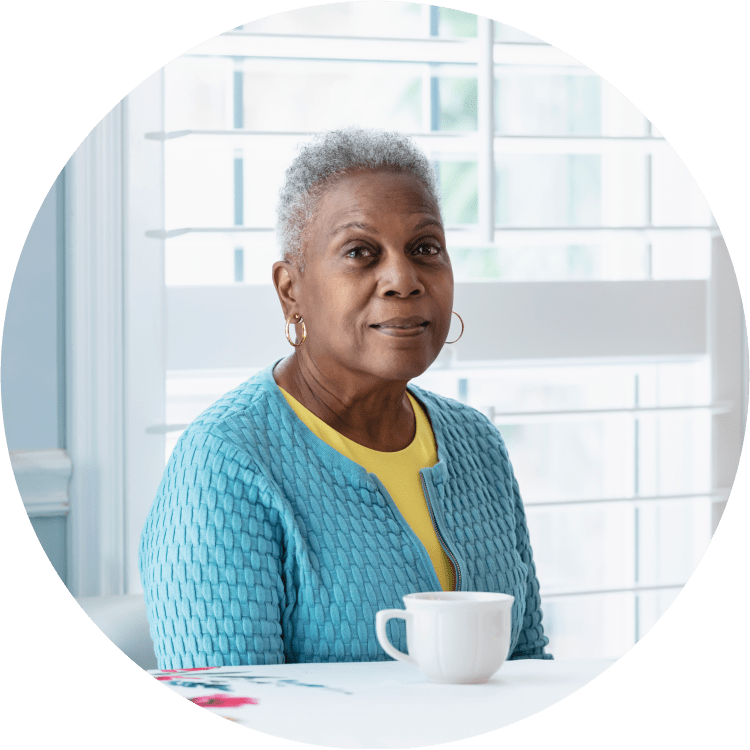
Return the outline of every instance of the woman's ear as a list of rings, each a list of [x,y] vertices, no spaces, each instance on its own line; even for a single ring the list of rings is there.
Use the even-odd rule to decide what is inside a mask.
[[[272,267],[272,279],[280,301],[285,318],[294,310],[297,302],[296,293],[296,282],[299,274],[297,269],[292,263],[282,260],[274,263]]]

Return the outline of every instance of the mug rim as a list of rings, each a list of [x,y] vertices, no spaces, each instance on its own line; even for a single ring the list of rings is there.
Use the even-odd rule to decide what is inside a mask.
[[[463,605],[484,606],[502,604],[513,604],[515,597],[509,594],[492,592],[446,591],[437,591],[433,592],[415,592],[402,596],[405,606],[412,604],[428,606],[437,602],[444,605],[452,606]]]

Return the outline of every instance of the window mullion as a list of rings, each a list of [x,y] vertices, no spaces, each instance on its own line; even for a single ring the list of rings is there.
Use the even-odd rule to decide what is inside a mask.
[[[494,20],[479,16],[477,20],[478,28],[478,78],[477,82],[478,98],[478,213],[481,243],[492,243],[494,239],[495,222],[494,213],[494,79]]]

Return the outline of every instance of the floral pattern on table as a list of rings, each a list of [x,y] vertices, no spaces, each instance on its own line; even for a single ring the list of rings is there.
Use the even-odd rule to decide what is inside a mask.
[[[349,695],[353,693],[342,689],[321,684],[304,682],[296,679],[279,676],[253,674],[252,667],[237,668],[228,673],[227,668],[209,667],[201,668],[188,668],[180,670],[151,670],[150,673],[159,681],[168,683],[170,687],[181,688],[190,688],[211,689],[229,693],[235,692],[244,693],[248,686],[252,684],[265,685],[272,685],[276,687],[297,687],[327,690]],[[215,674],[211,674],[211,670],[221,670]],[[193,675],[196,671],[202,673]]]
[[[254,673],[253,667],[228,668],[207,667],[161,670],[150,670],[150,674],[158,681],[173,689],[196,705],[209,709],[218,716],[236,722],[245,724],[251,720],[249,714],[245,716],[244,711],[260,704],[260,698],[248,695],[254,685],[265,685],[277,688],[300,688],[330,691],[346,695],[353,695],[348,691],[323,684],[303,681],[278,675],[259,675]],[[226,715],[233,711],[240,711],[234,715]],[[201,691],[197,696],[194,691]]]

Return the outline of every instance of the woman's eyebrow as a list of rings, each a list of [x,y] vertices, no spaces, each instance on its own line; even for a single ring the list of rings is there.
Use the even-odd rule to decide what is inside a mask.
[[[433,218],[427,218],[420,222],[414,227],[414,232],[427,226],[434,226],[439,227],[442,231],[443,227],[442,222],[437,219]]]
[[[349,229],[358,229],[378,234],[377,228],[362,222],[356,221],[352,221],[341,225],[333,229],[329,236],[332,237]],[[440,220],[431,217],[423,220],[413,227],[413,231],[417,231],[427,226],[434,226],[438,227],[442,230],[443,226]]]
[[[365,223],[356,221],[352,221],[337,227],[331,232],[330,236],[332,237],[340,233],[352,228],[364,230],[365,231],[376,232],[375,228]]]

